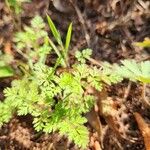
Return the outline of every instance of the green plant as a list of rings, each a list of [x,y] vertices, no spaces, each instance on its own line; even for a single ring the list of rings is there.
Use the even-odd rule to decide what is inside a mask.
[[[72,30],[72,23],[69,25],[66,37],[65,44],[63,44],[61,36],[59,32],[55,26],[55,25],[49,16],[47,14],[47,18],[49,26],[56,41],[60,48],[58,49],[55,45],[52,40],[49,39],[49,42],[51,46],[55,51],[59,58],[62,58],[61,63],[63,67],[69,67],[68,54],[69,47],[71,38]]]
[[[136,82],[139,81],[142,85],[143,89],[142,87],[142,101],[145,106],[148,107],[150,106],[150,102],[148,98],[146,96],[146,88],[148,83],[149,85],[150,81],[150,61],[138,62],[138,63],[134,60],[124,60],[123,62],[122,60],[122,65],[119,67],[117,69],[118,74],[120,74],[123,78],[127,78],[132,81]],[[143,48],[147,48],[150,47],[150,40],[149,38],[145,38],[143,42],[139,42],[135,43],[135,45]]]
[[[77,51],[75,56],[78,60],[79,62],[84,63],[86,62],[86,59],[90,58],[91,54],[92,54],[92,50],[90,49],[86,49],[82,50],[82,52],[78,51]]]
[[[143,42],[136,42],[135,45],[137,46],[147,48],[145,47],[150,47],[150,39],[149,38],[145,38]]]
[[[46,55],[50,53],[51,49],[51,48],[48,41],[48,35],[46,31],[44,31],[45,25],[44,21],[43,20],[40,16],[36,16],[32,19],[31,23],[31,27],[26,26],[24,27],[24,31],[20,32],[17,32],[14,38],[14,42],[16,43],[16,48],[17,52],[21,54],[28,62],[28,63],[32,69],[33,64],[36,62],[41,62],[45,63],[46,57]]]
[[[135,60],[124,60],[120,62],[122,63],[122,65],[118,67],[117,68],[117,73],[121,75],[124,78],[130,79],[130,80],[135,82],[138,81],[142,82],[143,83],[150,83],[150,61],[146,61],[137,63]]]
[[[49,67],[44,64],[37,63],[33,65],[33,69],[32,74],[26,75],[20,80],[14,80],[12,83],[12,87],[8,88],[4,91],[6,98],[4,102],[0,104],[0,107],[2,107],[0,114],[0,123],[1,125],[9,120],[15,111],[19,115],[24,115],[31,114],[34,119],[33,123],[36,130],[39,131],[41,130],[49,133],[59,130],[59,134],[66,135],[70,138],[69,139],[74,141],[75,143],[83,148],[85,148],[88,142],[88,131],[84,124],[88,120],[82,115],[90,110],[93,106],[96,99],[93,95],[86,93],[86,89],[90,86],[95,88],[100,91],[102,88],[104,80],[99,75],[104,72],[96,67],[89,66],[85,64],[77,63],[72,66],[72,72],[65,71],[60,73],[52,67]],[[110,74],[104,75],[110,83],[111,81]],[[7,113],[8,108],[9,112]]]
[[[14,72],[12,68],[9,66],[11,65],[9,65],[12,60],[12,57],[10,55],[6,54],[2,54],[1,50],[0,53],[0,78],[8,77],[13,76]]]
[[[30,0],[5,0],[5,2],[10,9],[14,10],[15,14],[20,14],[22,10],[22,8],[21,7],[23,2],[30,2]]]
[[[5,98],[4,102],[0,102],[0,126],[9,121],[12,117],[14,113],[18,115],[25,115],[29,114],[33,116],[33,120],[34,128],[38,131],[43,131],[47,133],[58,131],[62,135],[67,135],[70,140],[74,141],[77,145],[83,149],[87,146],[89,140],[88,135],[88,129],[84,125],[87,121],[84,114],[90,111],[97,99],[95,95],[91,93],[88,93],[88,89],[92,88],[100,92],[107,83],[109,85],[121,82],[124,77],[131,78],[130,76],[124,76],[127,74],[120,74],[121,70],[125,71],[123,64],[120,66],[116,64],[110,64],[106,62],[103,63],[99,66],[90,64],[92,50],[86,49],[81,52],[77,51],[76,56],[77,59],[73,65],[69,64],[68,55],[68,51],[71,37],[72,23],[69,27],[67,34],[66,42],[65,47],[62,43],[61,37],[52,20],[48,17],[49,24],[52,32],[59,46],[57,47],[48,37],[46,33],[43,29],[44,25],[39,17],[37,18],[31,23],[31,27],[25,27],[25,32],[18,33],[15,38],[15,42],[17,42],[17,49],[19,49],[19,53],[21,54],[28,60],[30,69],[24,75],[21,79],[12,81],[12,87],[4,89]],[[54,65],[50,67],[45,64],[46,57],[52,48],[58,56]],[[37,43],[41,38],[46,40],[41,44]],[[127,72],[130,65],[128,62],[126,66],[124,62]],[[47,42],[47,40],[47,38],[51,46],[51,49]],[[38,52],[42,49],[42,55]],[[27,53],[23,53],[24,50],[27,50]],[[47,46],[46,50],[42,47]],[[41,24],[37,23],[37,19]],[[145,74],[145,71],[142,73]]]

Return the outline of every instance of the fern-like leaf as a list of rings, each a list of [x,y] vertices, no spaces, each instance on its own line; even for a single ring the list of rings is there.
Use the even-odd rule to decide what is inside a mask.
[[[125,78],[127,78],[133,81],[139,81],[143,83],[150,83],[150,61],[147,61],[138,63],[134,60],[125,60],[123,61],[122,62],[122,66],[118,67],[117,68],[117,73],[124,77]]]

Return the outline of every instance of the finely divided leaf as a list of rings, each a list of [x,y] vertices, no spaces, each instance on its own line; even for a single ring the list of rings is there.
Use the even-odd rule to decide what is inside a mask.
[[[135,60],[124,60],[122,61],[121,61],[124,66],[131,72],[136,75],[139,75],[141,73],[140,70],[139,66],[138,65]]]
[[[119,67],[118,65],[117,69],[117,73],[121,75],[121,76],[125,78],[129,78],[130,80],[135,81],[137,80],[144,83],[150,83],[150,61],[147,61],[138,63],[134,60],[126,60],[122,61],[122,63],[123,65]]]

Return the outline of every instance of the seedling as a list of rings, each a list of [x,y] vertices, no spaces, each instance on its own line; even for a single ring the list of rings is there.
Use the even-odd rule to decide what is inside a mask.
[[[69,25],[67,33],[66,38],[65,44],[63,44],[60,33],[59,32],[55,26],[55,25],[49,16],[47,14],[47,18],[49,26],[55,39],[60,47],[60,50],[58,49],[50,39],[49,40],[51,46],[55,51],[58,56],[58,57],[62,57],[62,66],[65,67],[69,67],[68,56],[68,52],[71,38],[72,30],[72,23]]]
[[[16,51],[22,55],[28,62],[28,63],[32,70],[32,68],[34,63],[36,62],[45,63],[46,58],[47,54],[49,54],[51,50],[51,48],[48,41],[48,35],[46,31],[44,31],[45,25],[44,21],[43,20],[40,16],[36,16],[32,19],[31,23],[31,27],[26,26],[24,27],[24,31],[16,33],[14,40],[14,41],[16,44]]]
[[[21,79],[13,81],[11,87],[4,90],[5,98],[4,102],[0,102],[0,126],[9,121],[12,117],[14,113],[18,115],[25,115],[30,114],[33,118],[33,125],[35,130],[49,133],[57,131],[62,135],[67,135],[69,139],[83,149],[86,149],[89,141],[88,130],[84,124],[88,121],[84,116],[85,113],[89,112],[96,102],[96,98],[94,94],[87,92],[90,87],[100,92],[106,84],[109,85],[115,84],[121,82],[125,77],[135,81],[137,80],[149,82],[149,67],[148,69],[149,62],[145,62],[138,64],[133,61],[122,61],[123,65],[120,66],[116,64],[110,64],[106,62],[101,63],[101,66],[94,65],[90,65],[90,58],[93,50],[86,49],[81,52],[77,51],[76,56],[77,59],[73,65],[69,64],[68,57],[69,57],[68,53],[72,30],[72,24],[69,25],[65,43],[63,44],[61,37],[52,20],[47,16],[50,28],[54,37],[57,42],[58,46],[50,39],[44,29],[45,24],[41,18],[38,16],[32,20],[31,27],[24,27],[25,31],[16,34],[14,41],[16,42],[16,49],[27,61],[30,68],[30,72],[25,74]],[[45,61],[47,56],[53,49],[58,56],[54,65],[55,66],[46,66]],[[39,44],[39,39],[43,39],[43,43]],[[138,70],[133,69],[135,66]]]

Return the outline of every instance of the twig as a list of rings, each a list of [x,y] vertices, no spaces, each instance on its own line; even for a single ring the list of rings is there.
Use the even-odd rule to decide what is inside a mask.
[[[104,139],[106,135],[109,128],[109,126],[107,125],[102,129],[101,142],[102,148],[104,148]]]
[[[96,60],[92,58],[87,58],[88,61],[90,61],[90,63],[98,66],[103,67],[103,64],[99,61]],[[74,56],[74,53],[72,52],[71,51],[70,55]]]
[[[133,82],[129,81],[128,85],[124,93],[124,96],[122,102],[125,103],[129,95],[129,94],[131,87],[132,83]]]
[[[90,36],[87,29],[85,21],[80,10],[77,5],[76,6],[74,2],[71,1],[73,0],[69,0],[72,5],[74,8],[77,14],[79,21],[80,22],[82,26],[84,31],[85,37],[88,47],[90,47]]]
[[[150,56],[148,56],[139,60],[141,61],[139,62],[146,61],[150,60]]]
[[[146,84],[144,82],[142,90],[142,98],[143,104],[146,106],[144,107],[149,107],[150,105],[150,104],[146,97]]]
[[[103,66],[101,62],[99,62],[96,60],[92,58],[88,58],[89,61],[93,64],[97,65],[101,67]]]
[[[116,143],[119,148],[119,150],[123,150],[123,148],[121,144],[117,138],[115,138],[117,137],[113,138],[114,142]]]
[[[73,56],[74,55],[76,51],[82,48],[82,46],[86,44],[86,40],[84,39],[79,40],[78,42],[73,48],[70,52]]]

